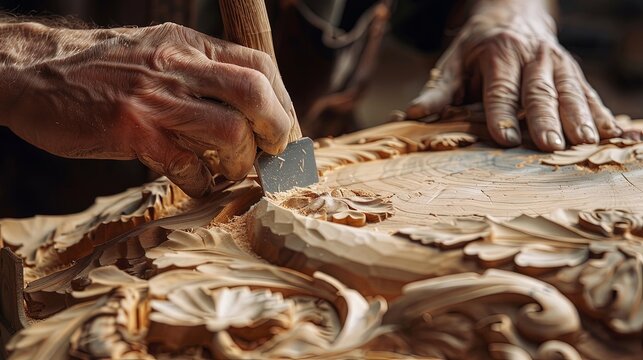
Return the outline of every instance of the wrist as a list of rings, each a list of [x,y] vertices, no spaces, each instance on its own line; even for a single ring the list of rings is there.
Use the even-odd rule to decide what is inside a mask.
[[[532,28],[544,30],[555,36],[557,32],[556,23],[552,16],[552,0],[476,0],[471,12],[471,21],[481,23],[488,26],[493,24],[503,27],[516,23],[525,24],[531,24]]]

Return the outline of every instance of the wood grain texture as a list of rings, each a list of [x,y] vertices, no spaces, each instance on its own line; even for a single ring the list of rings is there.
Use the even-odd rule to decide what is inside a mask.
[[[262,199],[252,179],[222,187],[204,203],[163,202],[161,218],[145,217],[124,234],[105,240],[90,263],[81,260],[29,284],[25,305],[27,316],[47,307],[57,312],[15,334],[7,346],[13,358],[131,358],[152,359],[183,358],[468,359],[640,359],[643,355],[643,163],[634,156],[603,156],[589,164],[576,147],[553,155],[522,149],[501,150],[475,141],[488,138],[483,124],[468,114],[436,124],[394,123],[333,139],[319,139],[316,153],[323,184]],[[128,207],[115,196],[107,206],[114,211],[84,213],[87,224],[118,222],[150,206],[140,195]],[[51,233],[51,226],[26,219],[30,231],[10,231],[3,252]],[[639,143],[623,139],[593,147],[592,155],[602,150],[635,153]],[[94,226],[78,225],[76,217],[57,221],[56,228],[79,226],[76,242],[97,231]],[[25,259],[47,245],[45,240],[20,256]],[[561,159],[576,159],[568,164],[548,165]],[[45,265],[56,258],[32,257]],[[340,223],[347,212],[355,222]]]

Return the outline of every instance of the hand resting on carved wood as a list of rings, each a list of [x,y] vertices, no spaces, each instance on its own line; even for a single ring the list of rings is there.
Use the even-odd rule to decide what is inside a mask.
[[[578,64],[557,40],[555,22],[547,11],[546,0],[480,0],[473,11],[473,15],[431,72],[431,78],[421,93],[410,105],[406,112],[409,119],[418,119],[428,115],[438,113],[449,104],[460,104],[465,100],[483,100],[490,135],[501,146],[515,146],[521,143],[519,112],[524,109],[531,138],[540,150],[547,151],[563,150],[567,142],[573,145],[595,143],[602,139],[620,136],[622,132],[609,109],[605,107],[599,97],[586,80]]]
[[[138,159],[153,170],[166,176],[190,196],[203,196],[212,185],[212,177],[203,155],[206,150],[217,150],[221,172],[230,179],[242,179],[252,167],[258,147],[274,155],[285,148],[289,132],[295,121],[289,113],[292,102],[271,59],[267,54],[207,36],[185,27],[169,23],[153,27],[82,30],[54,28],[31,22],[7,23],[0,22],[0,125],[5,125],[25,140],[49,152],[65,157],[82,158]]]

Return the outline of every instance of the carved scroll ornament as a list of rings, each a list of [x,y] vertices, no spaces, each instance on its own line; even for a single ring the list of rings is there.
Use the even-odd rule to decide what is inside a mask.
[[[485,137],[483,123],[455,120],[440,124],[399,123],[318,142],[319,171],[327,176],[319,187],[264,198],[252,179],[236,184],[222,184],[211,197],[201,202],[188,200],[165,180],[101,201],[86,212],[71,217],[0,221],[4,245],[24,258],[26,327],[13,336],[7,345],[12,359],[64,358],[167,359],[173,358],[480,359],[640,359],[643,354],[643,212],[640,202],[615,192],[597,199],[590,209],[575,196],[536,203],[518,190],[522,174],[552,174],[566,180],[588,175],[573,168],[554,170],[539,161],[545,157],[520,150],[501,151],[480,146],[458,148]],[[628,171],[597,170],[596,181],[607,179],[633,192],[643,181],[639,161],[628,156]],[[447,197],[475,199],[455,202],[436,213],[431,206]],[[559,210],[560,204],[580,204],[580,210]],[[497,170],[496,186],[483,166]],[[637,146],[611,143],[620,150]],[[478,180],[469,185],[468,175]],[[531,186],[546,187],[536,180]],[[459,205],[461,216],[453,215]]]

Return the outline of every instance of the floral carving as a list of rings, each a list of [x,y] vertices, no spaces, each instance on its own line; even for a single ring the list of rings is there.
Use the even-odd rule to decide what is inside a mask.
[[[643,143],[638,141],[625,139],[610,139],[602,142],[598,145],[591,144],[577,145],[567,150],[557,151],[548,158],[542,160],[542,163],[550,165],[558,165],[560,166],[578,164],[593,167],[610,164],[623,165],[639,160],[643,160]]]
[[[548,214],[530,207],[531,215],[485,215],[481,205],[472,216],[451,217],[423,210],[435,199],[424,194],[454,193],[430,173],[423,171],[415,182],[401,176],[419,162],[448,158],[450,153],[434,153],[432,158],[419,154],[385,162],[387,181],[373,180],[367,188],[393,195],[387,198],[355,189],[365,184],[348,177],[341,178],[352,190],[311,188],[265,198],[251,179],[217,191],[201,203],[160,191],[152,207],[138,189],[129,201],[102,203],[102,210],[74,218],[0,222],[7,247],[19,251],[26,263],[27,282],[25,307],[32,320],[37,313],[42,318],[15,334],[7,346],[12,359],[66,358],[125,358],[148,359],[190,358],[459,359],[640,359],[643,354],[643,215],[622,210],[558,210]],[[319,142],[320,172],[355,162],[378,160],[420,150],[436,150],[468,144],[475,125],[448,122],[437,126],[409,122],[384,125],[381,132],[368,131]],[[508,206],[486,178],[489,173],[481,169],[473,171],[481,185],[464,195],[499,207]],[[619,150],[588,157],[608,165],[639,144],[626,139],[600,145]],[[501,167],[508,175],[522,174],[536,164],[519,168],[510,160]],[[456,168],[450,180],[459,182],[470,168]],[[453,164],[477,151],[470,149],[455,152]],[[389,191],[380,184],[405,187],[403,194]],[[514,160],[524,160],[523,150],[510,150]],[[398,160],[408,161],[407,166],[389,166]],[[21,236],[35,240],[21,246]],[[444,206],[464,207],[469,205],[453,202]],[[375,225],[358,228],[341,224]],[[1,308],[6,315],[8,305],[3,300]],[[630,183],[636,189],[638,178]]]
[[[344,189],[320,190],[315,190],[303,189],[292,195],[288,195],[287,198],[280,202],[280,206],[288,208],[307,216],[336,223],[359,227],[366,225],[368,223],[375,223],[380,222],[393,215],[394,211],[392,203],[388,200],[369,194]]]
[[[477,142],[479,140],[476,136],[469,133],[461,132],[448,132],[450,133],[437,134],[430,137],[424,140],[423,139],[423,143],[428,149],[436,151],[452,150],[456,148],[468,146]]]

